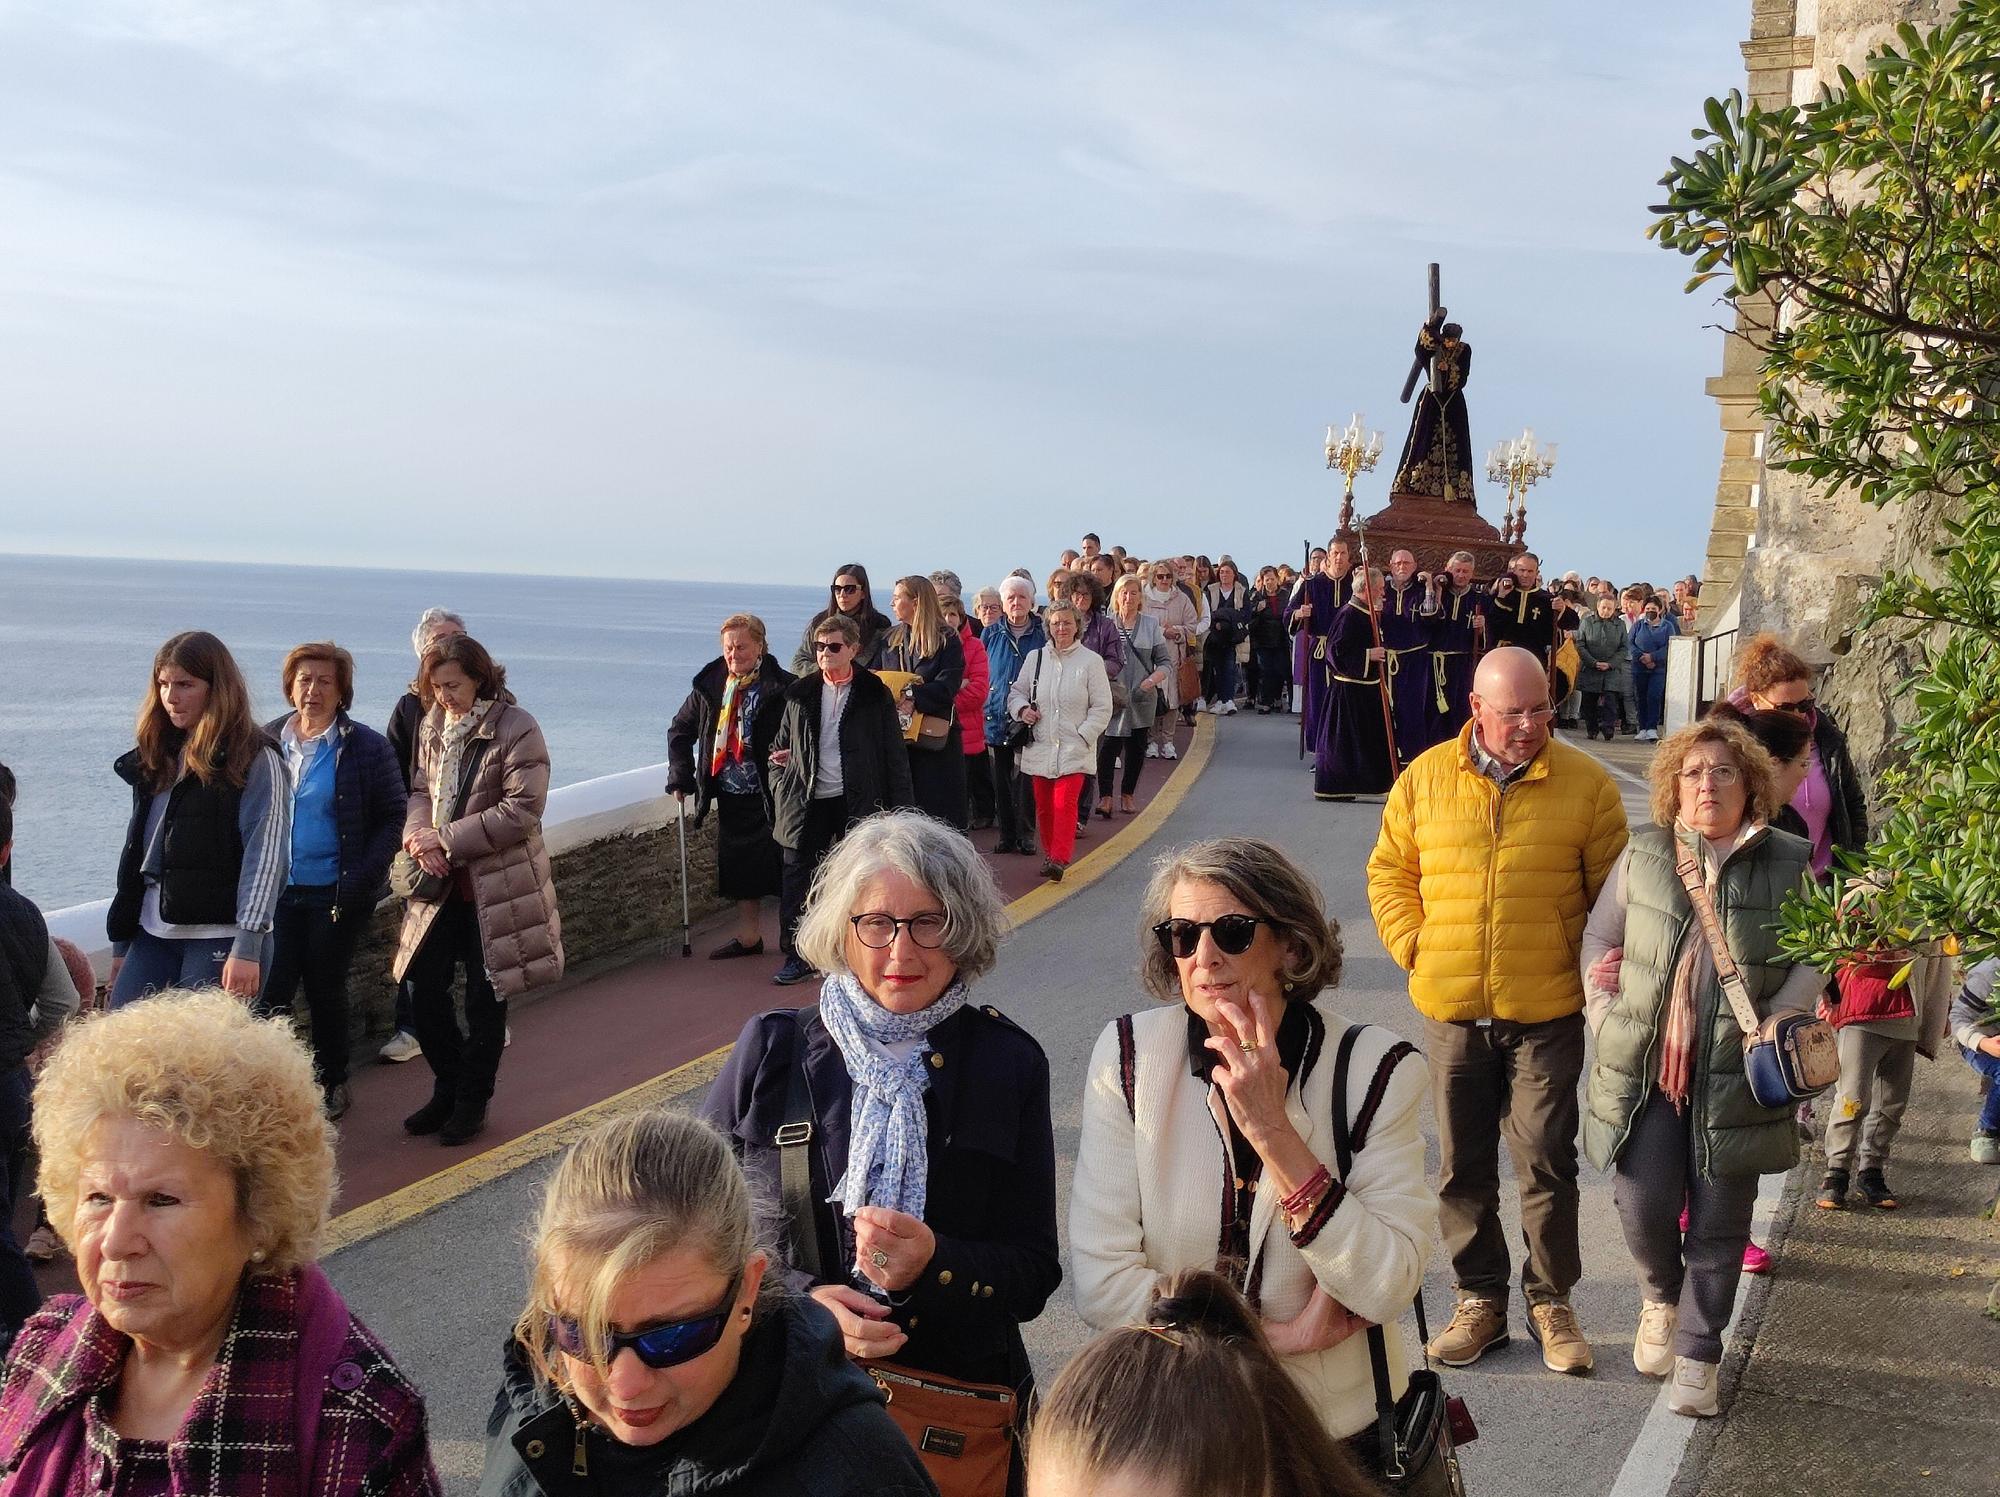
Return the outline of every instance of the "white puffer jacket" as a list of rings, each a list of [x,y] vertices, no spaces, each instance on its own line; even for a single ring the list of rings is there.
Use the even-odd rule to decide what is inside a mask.
[[[1032,741],[1016,759],[1022,774],[1055,780],[1067,775],[1095,773],[1097,744],[1109,723],[1113,711],[1109,678],[1103,657],[1080,643],[1064,654],[1045,646],[1025,657],[1007,696],[1009,716],[1016,719],[1032,704],[1040,714]]]

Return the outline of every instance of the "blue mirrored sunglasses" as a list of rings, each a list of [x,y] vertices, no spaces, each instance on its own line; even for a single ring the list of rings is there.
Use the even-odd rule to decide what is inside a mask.
[[[607,1366],[628,1346],[645,1366],[657,1370],[684,1364],[712,1350],[719,1342],[732,1313],[741,1280],[733,1281],[721,1303],[713,1310],[696,1317],[655,1326],[636,1333],[607,1332],[603,1362]],[[581,1325],[575,1318],[551,1316],[551,1332],[557,1347],[567,1355],[581,1359],[589,1358]]]

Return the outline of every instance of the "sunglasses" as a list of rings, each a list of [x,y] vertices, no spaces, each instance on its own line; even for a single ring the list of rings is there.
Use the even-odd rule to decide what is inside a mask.
[[[836,584],[831,587],[834,593],[844,596],[858,594],[863,590],[859,584]]]
[[[1254,943],[1258,925],[1268,923],[1256,917],[1239,914],[1229,914],[1210,921],[1199,922],[1181,918],[1169,919],[1151,927],[1165,953],[1176,959],[1187,959],[1194,955],[1204,931],[1209,932],[1218,948],[1227,955],[1241,955]]]
[[[636,1333],[622,1333],[606,1330],[603,1362],[607,1366],[629,1347],[644,1365],[656,1371],[683,1364],[711,1351],[719,1342],[730,1318],[741,1283],[741,1278],[733,1280],[724,1298],[716,1308],[699,1316],[664,1324]],[[556,1346],[569,1356],[587,1360],[589,1356],[580,1323],[571,1317],[552,1316],[549,1323]]]
[[[815,640],[814,645],[815,653],[838,653],[848,648],[846,640]]]
[[[1770,709],[1803,716],[1810,715],[1816,709],[1816,698],[1810,695],[1796,702],[1772,703]]]

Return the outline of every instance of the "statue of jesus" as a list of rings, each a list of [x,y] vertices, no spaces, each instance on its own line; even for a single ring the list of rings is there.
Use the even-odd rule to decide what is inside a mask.
[[[1427,371],[1427,385],[1418,397],[1410,429],[1391,488],[1392,492],[1475,502],[1469,421],[1463,392],[1471,361],[1471,347],[1462,340],[1462,328],[1458,323],[1444,321],[1445,309],[1436,309],[1419,332],[1415,356]]]

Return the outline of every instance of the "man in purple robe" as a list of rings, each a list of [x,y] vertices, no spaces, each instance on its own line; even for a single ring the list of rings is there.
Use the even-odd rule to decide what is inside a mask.
[[[1390,556],[1387,586],[1379,613],[1382,641],[1387,649],[1394,710],[1397,757],[1405,764],[1438,739],[1441,716],[1437,708],[1431,646],[1431,621],[1423,612],[1428,587],[1418,579],[1416,558],[1408,549],[1398,549]]]
[[[1365,579],[1357,572],[1351,600],[1337,611],[1326,637],[1325,655],[1329,670],[1324,723],[1315,756],[1314,797],[1323,800],[1352,800],[1355,796],[1387,793],[1395,777],[1383,707],[1382,687],[1387,651],[1376,643],[1376,622],[1371,616],[1383,592],[1382,572],[1371,569]]]
[[[1488,596],[1474,581],[1476,562],[1470,551],[1459,551],[1450,556],[1445,572],[1431,578],[1426,604],[1431,626],[1433,704],[1438,718],[1437,741],[1456,737],[1470,719],[1470,699],[1478,658],[1486,647]]]
[[[1301,640],[1305,651],[1300,674],[1303,753],[1315,755],[1323,728],[1330,675],[1326,656],[1326,637],[1336,616],[1348,599],[1352,564],[1349,544],[1337,538],[1330,542],[1321,570],[1304,581],[1287,611],[1287,627]]]

